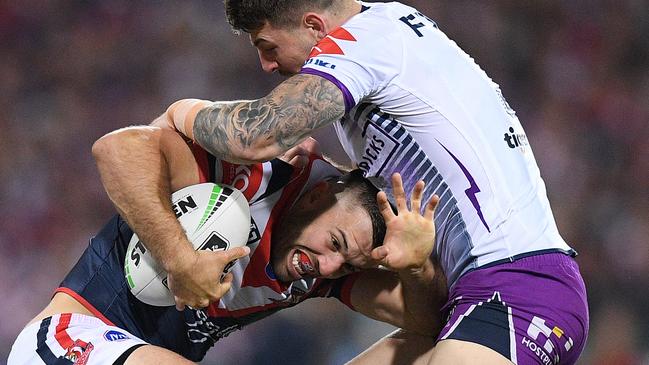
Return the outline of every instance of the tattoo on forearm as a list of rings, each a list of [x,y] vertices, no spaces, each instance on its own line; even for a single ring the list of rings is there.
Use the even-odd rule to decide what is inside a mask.
[[[280,85],[265,97],[254,101],[236,102],[217,102],[198,113],[194,125],[194,135],[197,142],[213,154],[221,158],[235,162],[239,161],[236,151],[241,151],[262,145],[266,145],[269,140],[283,151],[295,145],[310,134],[316,129],[336,121],[342,117],[345,111],[342,93],[333,83],[319,76],[305,75],[296,75]]]

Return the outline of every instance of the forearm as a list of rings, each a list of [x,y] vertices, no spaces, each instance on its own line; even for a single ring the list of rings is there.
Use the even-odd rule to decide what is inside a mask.
[[[165,155],[161,152],[162,140],[160,129],[151,127],[139,127],[122,129],[104,136],[93,145],[93,153],[105,190],[118,211],[140,238],[156,259],[169,272],[173,272],[182,261],[182,257],[190,257],[194,252],[171,208],[170,196],[171,192],[169,164]]]
[[[307,75],[297,75],[281,84],[268,95],[258,100],[226,102],[210,102],[194,99],[185,99],[172,104],[167,111],[167,115],[173,127],[196,142],[211,153],[231,162],[240,163],[247,163],[265,161],[280,155],[303,140],[315,130],[341,118],[345,110],[342,92],[333,84],[327,80],[317,76]]]
[[[445,280],[443,275],[433,270],[434,266],[432,265],[419,271],[403,272],[397,272],[376,269],[362,271],[355,281],[351,290],[351,303],[355,310],[371,318],[426,336],[434,337],[441,329],[441,320],[440,309],[446,301],[447,293]]]
[[[398,274],[400,282],[401,293],[400,295],[403,301],[403,328],[424,335],[436,335],[441,329],[441,318],[440,309],[446,301],[447,295],[446,281],[439,267],[435,265],[431,260],[427,260],[426,264],[422,268],[400,271]]]

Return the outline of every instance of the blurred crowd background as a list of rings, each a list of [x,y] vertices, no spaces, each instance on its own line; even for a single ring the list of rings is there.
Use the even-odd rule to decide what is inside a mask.
[[[103,134],[123,126],[148,123],[177,98],[193,97],[217,100],[261,97],[281,80],[261,73],[255,52],[245,35],[233,35],[224,19],[222,1],[38,0],[1,0],[0,5],[0,204],[0,290],[4,296],[0,305],[0,363],[5,359],[21,327],[46,305],[53,290],[85,249],[89,238],[114,212],[101,186],[90,152],[92,143]],[[592,319],[588,344],[580,364],[649,364],[649,15],[648,0],[446,0],[406,1],[437,21],[441,28],[475,59],[500,86],[525,127],[547,185],[556,218],[563,236],[580,253],[578,260],[587,284]],[[335,301],[312,301],[255,324],[217,344],[203,364],[341,364],[392,329],[358,316]]]

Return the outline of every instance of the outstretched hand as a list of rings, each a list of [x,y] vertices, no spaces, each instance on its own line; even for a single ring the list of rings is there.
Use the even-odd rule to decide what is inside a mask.
[[[229,273],[221,278],[224,269],[230,262],[248,255],[251,250],[246,246],[220,251],[194,251],[195,255],[186,259],[185,264],[168,274],[168,283],[175,300],[177,310],[184,310],[185,306],[190,306],[196,308],[205,308],[211,303],[219,300],[230,288],[234,277]]]
[[[411,209],[408,209],[403,183],[400,174],[394,173],[392,177],[393,192],[397,207],[398,215],[394,213],[388,201],[386,193],[382,191],[377,194],[377,202],[386,224],[386,233],[383,244],[372,251],[371,256],[383,266],[393,271],[398,271],[422,268],[426,263],[434,247],[435,237],[434,211],[439,201],[439,197],[435,194],[426,205],[423,214],[420,211],[425,184],[422,180],[417,182],[413,190],[410,203]]]

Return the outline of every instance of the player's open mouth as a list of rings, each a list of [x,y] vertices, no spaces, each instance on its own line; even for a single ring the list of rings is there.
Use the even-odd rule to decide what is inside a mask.
[[[315,276],[316,272],[313,264],[309,256],[305,253],[300,250],[296,250],[292,258],[292,263],[297,273],[301,276],[310,275]]]

